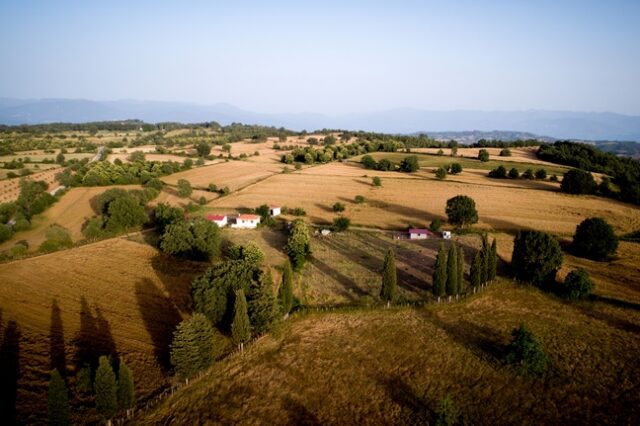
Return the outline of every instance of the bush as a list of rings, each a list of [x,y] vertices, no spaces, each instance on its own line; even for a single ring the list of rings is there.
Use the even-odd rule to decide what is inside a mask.
[[[568,274],[564,281],[564,294],[570,299],[575,300],[588,298],[594,287],[594,286],[588,274],[584,269],[580,268],[573,271]]]
[[[551,234],[539,231],[519,231],[514,240],[514,244],[511,267],[515,278],[520,281],[531,283],[542,287],[554,284],[557,271],[561,267],[563,259],[562,251],[558,242]]]
[[[404,158],[400,165],[400,168],[402,171],[411,173],[416,172],[419,168],[418,156],[413,155]]]
[[[165,231],[168,226],[183,220],[184,216],[183,210],[177,207],[173,207],[166,203],[159,203],[155,208],[153,214],[153,222],[156,229],[161,236]]]
[[[13,232],[11,228],[3,224],[0,224],[0,243],[1,243],[8,240],[13,236]]]
[[[573,239],[572,247],[576,255],[594,260],[604,260],[616,252],[618,244],[618,239],[615,234],[613,228],[602,218],[595,217],[586,219],[577,226]]]
[[[354,200],[356,204],[360,204],[364,203],[365,199],[364,196],[360,195],[356,195],[358,196],[355,196],[355,200]]]
[[[199,157],[205,157],[209,155],[211,151],[211,146],[209,143],[202,141],[196,145],[196,150]]]
[[[361,162],[366,169],[376,169],[377,165],[377,163],[374,158],[370,155],[366,155],[362,157]]]
[[[534,173],[532,169],[526,169],[524,173],[522,175],[523,178],[531,180],[534,179]]]
[[[480,160],[482,162],[488,162],[490,158],[489,153],[486,149],[480,149],[479,153],[478,154],[478,160]]]
[[[182,198],[184,198],[188,197],[192,194],[193,190],[189,181],[184,179],[180,179],[177,183],[178,196]]]
[[[300,219],[293,222],[286,245],[285,245],[284,250],[289,257],[293,268],[296,271],[301,270],[307,258],[311,253],[311,249],[309,231],[307,225]]]
[[[476,209],[474,200],[467,196],[459,195],[448,200],[447,201],[445,211],[447,215],[449,223],[458,226],[463,227],[469,224],[478,223],[478,214]]]
[[[520,175],[519,170],[514,167],[510,169],[508,173],[508,177],[512,179],[516,179],[520,177]]]
[[[372,184],[374,187],[378,187],[382,185],[381,180],[379,177],[376,176],[372,178]]]
[[[489,173],[489,177],[496,178],[506,178],[507,176],[507,171],[505,167],[501,165],[496,168],[491,170]]]
[[[537,169],[535,173],[535,178],[538,179],[542,180],[546,179],[547,175],[547,173],[545,169]]]
[[[446,168],[442,167],[439,167],[435,172],[436,178],[440,180],[442,180],[446,179],[447,175],[447,171]]]
[[[306,216],[306,212],[303,208],[297,207],[291,211],[291,213],[292,215],[297,216]]]
[[[515,367],[518,372],[522,374],[538,375],[546,371],[548,362],[547,357],[537,337],[522,324],[512,331],[512,340],[508,348],[506,360]]]
[[[433,220],[432,219],[431,225],[430,223],[429,229],[434,232],[438,232],[440,230],[442,223],[443,222],[439,219],[437,218]]]
[[[73,246],[73,242],[69,233],[66,229],[58,225],[54,224],[49,227],[46,232],[46,239],[40,246],[39,250],[43,252],[51,252],[56,251],[62,249],[69,248]]]
[[[504,157],[510,157],[512,154],[510,149],[508,148],[504,148],[500,151],[499,156]]]
[[[345,209],[345,205],[339,202],[337,202],[332,206],[332,210],[335,212],[343,212]]]
[[[342,232],[347,230],[349,228],[350,224],[350,219],[346,217],[342,216],[341,217],[335,218],[333,222],[333,227],[334,231],[338,232]]]
[[[146,182],[144,186],[148,188],[152,188],[158,191],[162,191],[164,184],[160,179],[156,178],[153,178]]]
[[[572,169],[565,173],[560,187],[562,191],[571,194],[591,194],[595,191],[596,185],[595,181],[591,173],[582,170]]]
[[[556,174],[554,174],[550,177],[550,181],[553,182],[558,182],[559,179],[558,178]]]
[[[455,175],[461,173],[463,170],[462,166],[458,163],[452,163],[450,167],[450,173]]]

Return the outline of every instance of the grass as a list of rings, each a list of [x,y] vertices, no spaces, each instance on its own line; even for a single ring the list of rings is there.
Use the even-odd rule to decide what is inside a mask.
[[[640,320],[639,311],[618,308],[598,318],[590,314],[599,304],[568,304],[533,289],[500,282],[478,295],[456,304],[411,308],[307,315],[289,322],[281,338],[269,337],[259,342],[243,356],[234,356],[216,364],[205,377],[169,398],[155,410],[136,419],[139,424],[160,424],[170,420],[178,424],[211,423],[250,423],[255,418],[265,423],[282,424],[306,422],[316,424],[417,424],[433,420],[433,412],[444,395],[449,392],[468,422],[474,424],[611,424],[630,423],[640,415],[640,398],[636,390],[640,382],[640,366],[635,355],[640,348],[636,333]],[[504,364],[504,354],[511,330],[523,321],[540,338],[553,367],[542,380],[518,376],[512,368]],[[622,316],[628,323],[613,323],[607,319]]]

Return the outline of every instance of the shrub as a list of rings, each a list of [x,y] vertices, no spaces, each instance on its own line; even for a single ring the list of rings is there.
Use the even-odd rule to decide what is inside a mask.
[[[128,161],[133,162],[144,162],[146,158],[144,152],[140,151],[136,151],[131,153],[128,157]]]
[[[146,182],[144,186],[148,188],[152,188],[158,191],[162,191],[164,184],[160,179],[156,178],[152,178]]]
[[[193,190],[189,181],[184,179],[180,179],[177,183],[178,196],[182,198],[184,198],[188,197],[192,194]]]
[[[520,174],[518,170],[514,167],[509,170],[508,177],[512,179],[516,179],[520,177]]]
[[[360,204],[364,203],[365,199],[364,196],[360,195],[356,195],[354,200],[356,204]]]
[[[40,251],[45,252],[51,252],[56,251],[62,249],[69,248],[73,246],[73,242],[69,233],[66,229],[58,225],[54,224],[49,227],[46,232],[46,239],[40,246]]]
[[[505,167],[501,165],[496,168],[491,170],[489,173],[489,177],[496,178],[506,178],[507,176],[507,171]]]
[[[332,210],[335,212],[343,212],[345,209],[345,205],[339,202],[337,202],[332,206]]]
[[[372,184],[374,187],[378,187],[382,185],[381,180],[379,177],[376,176],[372,178]]]
[[[500,151],[499,156],[504,157],[510,157],[512,154],[510,149],[508,148],[504,148]]]
[[[445,211],[447,215],[449,223],[461,227],[478,222],[478,214],[476,209],[474,200],[467,196],[459,195],[448,200],[447,201]]]
[[[345,231],[349,228],[350,224],[350,219],[346,217],[342,216],[339,217],[334,219],[333,222],[333,229],[337,232],[341,232]]]
[[[463,170],[462,166],[458,163],[452,163],[450,167],[450,173],[455,175],[461,173]]]
[[[438,232],[440,230],[442,223],[442,222],[440,219],[436,218],[434,219],[433,219],[429,227],[430,230],[434,232]]]
[[[535,178],[538,179],[542,180],[546,179],[547,175],[547,173],[545,169],[537,169],[535,173]]]
[[[564,281],[564,294],[570,299],[574,300],[587,298],[591,293],[594,287],[592,282],[589,277],[588,273],[584,269],[580,268],[569,273]]]
[[[302,220],[298,219],[293,222],[286,245],[285,245],[284,250],[290,258],[292,266],[295,271],[301,270],[307,258],[311,253],[311,249],[309,231],[307,225]]]
[[[595,191],[596,185],[595,181],[591,173],[582,170],[572,169],[565,173],[560,187],[562,191],[571,194],[591,194]]]
[[[366,169],[376,169],[377,165],[377,163],[374,158],[370,155],[366,155],[362,157],[361,162]]]
[[[506,359],[508,363],[514,365],[518,372],[526,374],[537,375],[546,371],[548,362],[547,357],[543,350],[542,346],[536,336],[522,324],[512,331],[512,340],[509,346]]]
[[[13,232],[11,228],[3,224],[0,224],[0,243],[7,241],[13,236]]]
[[[437,152],[438,157],[439,156],[443,156],[444,155],[444,151],[441,149],[440,148]]]
[[[419,168],[418,156],[413,155],[404,158],[400,165],[400,168],[402,171],[411,173],[416,172]]]
[[[618,239],[615,234],[613,228],[602,218],[595,217],[586,219],[577,226],[573,239],[572,247],[575,253],[579,256],[588,258],[594,260],[604,260],[616,252],[618,244]]]
[[[437,179],[442,180],[446,179],[447,175],[447,171],[446,168],[442,167],[439,167],[435,172]]]
[[[489,153],[486,149],[480,149],[479,153],[477,158],[482,162],[488,162],[490,158]]]
[[[523,178],[531,180],[535,178],[533,170],[529,168],[530,169],[526,169],[524,173],[522,175]]]
[[[550,177],[550,181],[553,182],[558,182],[559,179],[558,178],[556,174],[554,174]]]
[[[295,216],[306,216],[306,212],[303,208],[297,207],[292,210],[291,214]]]
[[[202,141],[196,145],[196,150],[199,157],[205,157],[209,155],[211,151],[211,146],[209,143]]]
[[[558,270],[562,264],[563,256],[559,243],[551,234],[539,231],[519,231],[514,240],[514,244],[511,267],[515,278],[520,281],[527,282],[540,286],[550,285],[555,283],[555,277]]]

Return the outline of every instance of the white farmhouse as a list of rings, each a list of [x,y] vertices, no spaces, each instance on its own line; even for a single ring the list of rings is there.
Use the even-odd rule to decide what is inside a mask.
[[[226,215],[210,215],[206,217],[206,219],[213,222],[221,228],[227,225],[228,221]]]
[[[260,222],[260,216],[251,214],[240,214],[235,218],[235,223],[231,224],[231,228],[250,229],[255,229]]]
[[[408,233],[409,235],[409,239],[427,239],[428,237],[429,232],[427,229],[423,229],[411,228],[413,229],[409,229]]]

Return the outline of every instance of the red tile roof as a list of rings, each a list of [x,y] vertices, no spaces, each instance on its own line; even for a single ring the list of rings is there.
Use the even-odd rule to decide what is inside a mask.
[[[214,221],[220,221],[225,219],[227,217],[223,215],[210,215],[206,217],[207,220]]]
[[[255,220],[260,219],[260,216],[251,214],[240,214],[238,217],[238,219],[247,220]]]
[[[429,230],[425,229],[421,229],[413,228],[414,229],[409,229],[409,234],[429,234]]]

